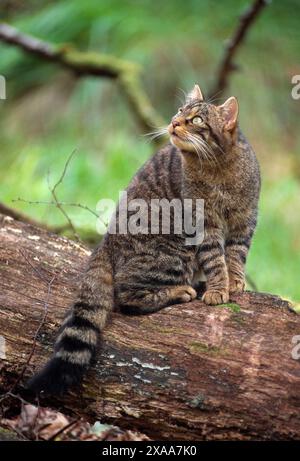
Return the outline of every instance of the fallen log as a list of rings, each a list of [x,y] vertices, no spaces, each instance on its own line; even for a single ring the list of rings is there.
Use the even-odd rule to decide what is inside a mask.
[[[215,307],[208,307],[198,300],[188,304],[174,306],[147,316],[125,316],[115,312],[103,335],[97,360],[84,382],[81,391],[73,391],[63,398],[50,401],[67,414],[78,415],[142,432],[155,440],[252,439],[300,439],[300,362],[292,357],[293,337],[300,334],[299,316],[292,311],[290,303],[270,294],[246,292],[233,298],[231,304]],[[0,334],[2,338],[2,355],[0,363],[0,391],[7,392],[15,382],[21,384],[48,359],[51,353],[56,330],[72,302],[78,281],[91,250],[82,245],[30,225],[0,215]],[[43,405],[51,400],[44,397]]]

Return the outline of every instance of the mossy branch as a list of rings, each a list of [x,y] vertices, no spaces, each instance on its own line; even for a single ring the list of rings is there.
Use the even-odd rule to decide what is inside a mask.
[[[163,120],[153,107],[148,97],[142,87],[140,79],[141,69],[137,64],[109,55],[93,52],[82,52],[75,49],[70,45],[61,45],[57,46],[20,32],[16,28],[4,23],[0,23],[0,40],[17,47],[24,51],[47,61],[52,62],[66,68],[79,76],[94,76],[115,79],[120,82],[120,86],[134,114],[136,119],[143,131],[148,132],[163,124]]]
[[[231,302],[216,308],[203,304],[200,300],[173,306],[148,316],[128,316],[115,311],[107,328],[103,331],[100,348],[93,366],[87,375],[82,387],[54,400],[41,393],[39,402],[43,407],[55,404],[65,413],[77,419],[100,419],[104,422],[141,431],[154,440],[300,440],[300,393],[299,362],[295,348],[299,332],[299,317],[293,310],[291,303],[276,296],[263,293],[246,292],[231,297]],[[52,352],[51,345],[69,306],[73,303],[78,284],[90,254],[87,247],[30,225],[0,216],[1,239],[0,258],[4,263],[0,265],[0,331],[5,341],[5,360],[0,361],[0,381],[1,407],[11,414],[19,399],[30,401],[33,397],[22,387],[28,378],[45,363]]]

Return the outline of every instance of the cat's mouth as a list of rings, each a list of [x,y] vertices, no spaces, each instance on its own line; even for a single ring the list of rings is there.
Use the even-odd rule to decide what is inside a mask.
[[[168,128],[168,131],[171,137],[180,139],[180,135],[175,131],[176,129],[176,127],[175,129],[171,123]]]
[[[170,140],[173,145],[181,150],[188,151],[194,151],[195,149],[193,145],[188,139],[185,132],[182,131],[185,130],[181,127],[174,127],[171,123],[168,128],[168,131],[170,136]]]

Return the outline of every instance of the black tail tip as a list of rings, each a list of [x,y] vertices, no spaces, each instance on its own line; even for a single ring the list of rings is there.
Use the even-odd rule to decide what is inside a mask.
[[[42,370],[30,379],[26,384],[27,389],[35,393],[45,392],[45,393],[53,395],[61,395],[66,393],[70,387],[78,386],[81,382],[85,369],[83,366],[65,361],[60,358],[55,357],[49,361]]]

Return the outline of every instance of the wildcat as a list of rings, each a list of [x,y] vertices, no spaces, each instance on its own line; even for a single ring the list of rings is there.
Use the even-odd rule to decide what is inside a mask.
[[[220,106],[204,101],[199,85],[195,85],[194,89],[189,93],[183,106],[173,118],[167,129],[171,142],[154,155],[135,175],[127,189],[127,200],[143,198],[148,204],[151,199],[204,199],[204,239],[200,244],[187,245],[184,232],[175,235],[174,228],[168,236],[159,231],[155,234],[124,234],[107,232],[99,246],[92,253],[75,302],[71,311],[65,320],[56,341],[54,355],[42,370],[29,381],[29,387],[36,391],[44,390],[53,393],[63,393],[69,386],[79,382],[95,354],[99,334],[103,329],[111,311],[118,308],[124,312],[150,313],[172,304],[189,302],[197,297],[196,287],[200,273],[205,274],[206,286],[202,299],[206,304],[213,305],[228,302],[230,294],[241,292],[245,289],[244,267],[254,231],[256,226],[258,201],[260,188],[260,173],[255,154],[238,127],[238,102],[233,96]],[[115,217],[120,218],[119,205]]]

